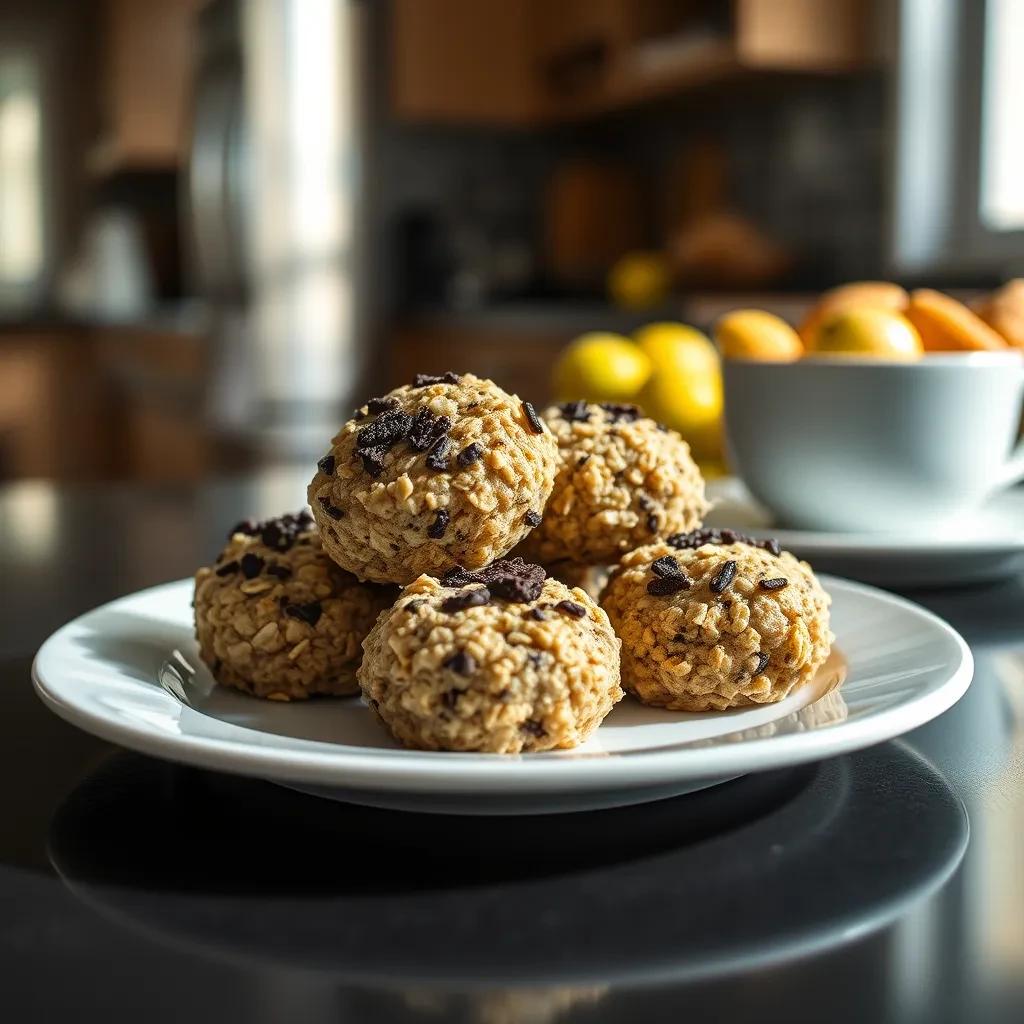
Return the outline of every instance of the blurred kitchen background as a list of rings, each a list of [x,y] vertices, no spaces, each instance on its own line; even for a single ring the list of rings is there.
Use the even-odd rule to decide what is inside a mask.
[[[552,366],[561,347],[584,330],[629,331],[652,320],[680,320],[705,329],[723,310],[755,304],[797,321],[819,290],[844,280],[882,278],[973,294],[1024,272],[1024,0],[207,0],[0,0],[0,478],[191,480],[273,461],[316,457],[357,399],[409,379],[416,370],[475,370],[540,403],[550,397]]]

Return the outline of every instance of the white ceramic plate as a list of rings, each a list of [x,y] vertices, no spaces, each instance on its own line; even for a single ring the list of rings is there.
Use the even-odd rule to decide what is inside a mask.
[[[755,536],[778,538],[782,546],[810,562],[817,571],[826,571],[878,585],[898,588],[960,585],[996,581],[1024,572],[1024,487],[999,493],[967,521],[933,533],[849,533],[783,529],[773,525],[770,515],[753,501],[741,483],[735,477],[713,481],[707,490],[714,506],[706,525],[741,529]]]
[[[826,578],[823,582],[832,594],[837,654],[814,683],[774,706],[699,715],[651,710],[626,697],[590,741],[576,750],[517,756],[406,751],[396,746],[357,698],[291,704],[262,702],[217,686],[197,657],[191,618],[191,580],[184,580],[146,590],[103,606],[65,625],[41,647],[32,670],[39,696],[60,716],[103,738],[149,754],[212,769],[260,777],[334,798],[401,809],[455,813],[549,813],[638,803],[698,789],[747,773],[821,759],[877,743],[920,725],[949,708],[966,690],[974,668],[971,653],[961,637],[941,619],[905,600],[848,581]]]

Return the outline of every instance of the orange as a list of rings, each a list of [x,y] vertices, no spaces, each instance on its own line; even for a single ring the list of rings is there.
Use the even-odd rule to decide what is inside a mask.
[[[911,293],[909,306],[905,314],[919,332],[926,351],[969,351],[1006,349],[1007,345],[1003,337],[961,302],[940,292],[930,289],[918,289]]]
[[[888,309],[898,312],[904,311],[908,303],[908,293],[898,284],[879,281],[861,281],[839,286],[823,293],[816,304],[807,315],[799,328],[800,337],[809,351],[814,351],[818,329],[825,320],[837,313],[853,307],[864,306],[879,309]]]
[[[980,305],[977,311],[983,320],[996,331],[1012,346],[1024,349],[1024,278],[1018,278],[1008,282],[985,299]]]

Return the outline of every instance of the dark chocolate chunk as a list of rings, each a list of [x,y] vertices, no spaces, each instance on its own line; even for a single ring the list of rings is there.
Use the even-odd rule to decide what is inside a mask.
[[[653,511],[647,514],[646,525],[649,532],[653,534],[657,533],[659,524],[657,515]]]
[[[530,429],[534,434],[540,434],[544,432],[544,425],[535,408],[531,402],[526,401],[522,403],[522,409]]]
[[[448,511],[444,509],[438,510],[434,519],[428,528],[427,532],[427,536],[432,539],[439,539],[443,537],[450,521],[450,515]]]
[[[248,536],[255,536],[259,531],[258,525],[252,519],[246,519],[236,524],[228,534],[229,539],[236,534],[242,534]]]
[[[407,437],[412,425],[412,417],[399,409],[389,409],[378,416],[375,421],[357,432],[355,448],[359,451],[365,451],[371,449],[382,449],[386,451]]]
[[[336,464],[335,456],[329,453],[319,460],[317,464],[320,471],[327,476],[333,476]]]
[[[652,509],[654,504],[650,496],[643,492],[638,492],[636,496],[637,503],[640,509],[647,511]]]
[[[424,599],[413,599],[404,606],[405,611],[414,614],[427,602]]]
[[[651,564],[651,570],[655,576],[662,578],[675,577],[683,575],[682,569],[676,559],[669,555],[658,558]]]
[[[462,694],[461,690],[453,688],[442,693],[440,699],[443,707],[449,710],[454,710]]]
[[[442,663],[443,667],[464,676],[470,675],[475,671],[476,667],[475,659],[463,650],[459,650],[452,656]]]
[[[447,613],[457,612],[468,608],[487,605],[490,601],[491,595],[487,587],[481,587],[473,590],[462,590],[457,594],[445,599],[441,606],[441,610]]]
[[[328,497],[321,495],[317,498],[318,503],[321,507],[325,515],[333,520],[338,521],[343,517],[344,513],[333,504]]]
[[[602,403],[600,407],[604,411],[611,422],[635,422],[641,415],[641,411],[636,405],[628,404]]]
[[[443,435],[435,444],[426,457],[425,461],[427,466],[436,471],[445,471],[448,467],[448,460],[451,447],[451,441],[449,437]]]
[[[580,467],[586,464],[590,460],[591,456],[590,454],[585,454],[578,457],[576,465]]]
[[[258,576],[262,570],[264,565],[264,560],[257,555],[251,552],[247,552],[242,557],[240,561],[240,567],[242,572],[246,579],[252,579]]]
[[[767,666],[770,660],[770,655],[766,652],[762,651],[758,653],[758,661],[752,673],[753,677],[761,674]]]
[[[475,441],[459,452],[457,459],[458,465],[464,468],[469,466],[479,460],[482,455],[484,450],[482,445]]]
[[[589,421],[591,413],[589,404],[585,401],[579,400],[572,402],[564,403],[558,406],[561,416],[565,419],[571,422],[585,422]]]
[[[587,615],[587,611],[585,607],[575,602],[568,600],[561,600],[554,605],[555,609],[575,618],[579,619],[583,618]]]
[[[285,614],[291,617],[305,622],[311,626],[315,626],[321,617],[322,611],[321,603],[318,601],[312,601],[307,603],[301,604],[290,603],[284,606],[284,610]]]
[[[524,520],[527,525],[532,528],[538,527],[542,522],[542,517],[540,513],[530,509],[525,515]]]
[[[685,575],[677,575],[660,578],[656,577],[647,583],[647,592],[653,596],[669,596],[691,588],[691,582]]]
[[[237,560],[232,560],[218,567],[215,571],[217,576],[224,577],[232,574],[238,571],[239,567],[239,564]]]
[[[520,728],[523,732],[538,738],[546,736],[546,731],[542,724],[534,720],[526,720],[521,724]]]
[[[546,621],[549,615],[540,607],[536,607],[531,609],[528,612],[529,617],[537,621]]]
[[[292,573],[291,569],[285,566],[279,565],[271,565],[266,570],[268,574],[282,580],[285,580],[291,577]]]
[[[728,560],[723,565],[720,570],[711,580],[709,584],[709,588],[713,593],[720,594],[724,592],[731,584],[736,575],[737,567],[737,562],[734,560]]]
[[[780,556],[782,551],[780,543],[777,539],[772,538],[763,542],[761,546],[771,554],[776,557]]]
[[[419,373],[415,375],[412,387],[416,389],[440,383],[455,384],[459,384],[460,376],[452,371],[447,371],[440,375],[435,375]]]
[[[773,578],[760,580],[758,585],[760,589],[771,592],[780,590],[788,586],[789,582],[787,578]]]

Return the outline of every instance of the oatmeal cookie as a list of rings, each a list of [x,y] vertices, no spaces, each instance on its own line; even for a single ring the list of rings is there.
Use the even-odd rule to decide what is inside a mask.
[[[259,697],[280,700],[300,699],[315,694],[348,695],[359,691],[354,675],[361,657],[361,643],[379,614],[395,597],[395,589],[360,583],[326,556],[308,511],[259,523],[245,522],[235,527],[213,566],[200,568],[195,577],[195,621],[201,656],[219,682]]]
[[[619,643],[604,612],[585,594],[546,577],[543,568],[507,558],[474,573],[456,570],[440,580],[424,575],[405,588],[392,610],[381,616],[364,643],[364,657],[358,676],[364,698],[392,734],[406,746],[419,749],[514,753],[572,747],[586,740],[622,696],[619,680]]]
[[[334,438],[330,452],[321,460],[307,493],[328,555],[361,579],[405,584],[424,573],[439,575],[460,564],[475,569],[507,554],[538,522],[551,490],[557,466],[557,443],[530,403],[508,394],[492,382],[467,374],[446,373],[440,376],[419,375],[415,381],[361,407]]]
[[[644,703],[681,711],[704,711],[780,701],[795,687],[808,682],[828,657],[832,638],[829,628],[829,599],[808,564],[779,549],[776,541],[755,541],[730,531],[699,530],[637,549],[621,559],[604,593],[602,604],[622,641],[622,684]]]
[[[636,406],[591,404],[579,401],[551,407],[543,414],[559,444],[559,471],[541,523],[525,540],[524,555],[545,564],[566,560],[584,564],[607,564],[615,561],[625,552],[657,536],[697,528],[708,507],[704,494],[704,482],[687,445],[679,435],[642,416]]]

